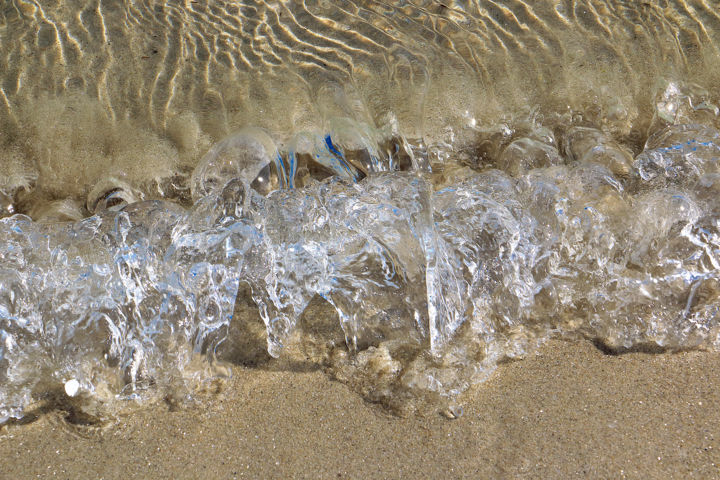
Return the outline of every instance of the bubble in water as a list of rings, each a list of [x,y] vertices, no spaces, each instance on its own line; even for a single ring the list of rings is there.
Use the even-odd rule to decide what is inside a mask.
[[[718,172],[718,160],[720,152],[720,132],[714,129],[700,125],[671,125],[657,132],[648,139],[645,149],[636,159],[635,166],[638,174],[643,183],[643,188],[658,188],[668,185],[689,185],[698,180],[703,174]]]
[[[697,85],[674,82],[668,82],[665,88],[657,97],[655,101],[656,111],[651,132],[670,124],[688,124],[711,123],[718,115],[720,109],[710,101],[710,97],[707,91]]]
[[[14,202],[12,197],[1,190],[0,191],[0,218],[11,215],[15,214],[15,207]]]
[[[59,200],[46,203],[39,202],[31,208],[29,214],[37,223],[49,223],[72,222],[78,221],[86,216],[84,211],[79,202],[71,199]]]
[[[214,144],[201,160],[193,172],[190,180],[192,197],[195,201],[207,195],[220,191],[228,181],[238,178],[249,186],[252,185],[259,193],[266,194],[283,186],[283,182],[287,181],[287,173],[283,173],[284,166],[280,158],[274,142],[263,130],[256,128],[246,128]]]
[[[503,151],[497,161],[497,166],[508,173],[514,176],[518,176],[527,173],[530,169],[539,168],[562,164],[563,162],[555,146],[529,137],[524,137],[512,141]]]
[[[597,163],[606,167],[615,175],[622,177],[628,176],[632,169],[633,157],[630,151],[617,143],[606,134],[597,129],[585,127],[572,127],[565,135],[565,148],[567,156],[572,160],[584,163]]]
[[[96,183],[87,196],[86,205],[87,210],[92,213],[97,213],[101,211],[111,209],[118,210],[124,206],[138,201],[143,199],[143,194],[122,180],[114,177],[109,177],[103,179]]]

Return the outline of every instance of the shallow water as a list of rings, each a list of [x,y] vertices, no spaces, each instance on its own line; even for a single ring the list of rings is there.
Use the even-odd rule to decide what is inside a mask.
[[[609,350],[719,348],[720,258],[718,91],[713,81],[720,72],[720,8],[712,2],[543,1],[539,2],[93,2],[11,0],[0,7],[0,391],[0,420],[22,416],[24,409],[49,396],[70,396],[85,413],[102,418],[130,403],[169,395],[183,397],[224,372],[224,362],[257,360],[257,339],[272,356],[300,356],[356,387],[364,396],[390,404],[450,398],[488,377],[499,360],[522,357],[550,336],[584,336]]]

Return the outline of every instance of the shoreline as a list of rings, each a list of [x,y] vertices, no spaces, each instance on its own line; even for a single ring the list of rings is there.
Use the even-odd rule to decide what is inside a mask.
[[[500,365],[491,378],[460,397],[464,415],[452,421],[440,415],[398,417],[366,401],[343,384],[332,380],[321,371],[295,372],[233,367],[233,376],[220,391],[194,406],[177,409],[166,404],[149,406],[122,417],[117,423],[101,428],[75,426],[62,419],[60,412],[50,412],[25,425],[6,425],[0,429],[0,478],[17,478],[451,478],[712,478],[720,475],[720,353],[696,351],[667,354],[633,353],[607,356],[587,341],[552,340],[535,355]]]

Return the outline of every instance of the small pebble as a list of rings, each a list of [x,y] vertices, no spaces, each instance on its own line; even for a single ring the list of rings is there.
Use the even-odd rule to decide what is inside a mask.
[[[80,387],[79,383],[76,379],[72,379],[68,381],[67,381],[64,386],[66,394],[70,397],[74,397],[78,392]]]

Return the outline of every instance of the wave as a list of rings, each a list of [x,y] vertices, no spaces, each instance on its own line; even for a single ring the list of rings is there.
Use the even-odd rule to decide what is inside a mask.
[[[297,340],[298,325],[309,306],[320,301],[334,310],[344,341],[337,343],[334,330],[317,329],[312,335],[323,363],[374,400],[389,401],[426,395],[452,398],[489,375],[500,360],[520,357],[551,336],[581,335],[612,351],[654,347],[664,349],[719,348],[720,267],[719,138],[716,107],[692,88],[670,82],[658,97],[652,130],[639,152],[590,124],[532,117],[478,132],[476,147],[486,153],[467,156],[467,147],[444,142],[426,145],[348,118],[336,118],[326,132],[299,134],[283,149],[261,128],[246,128],[215,144],[180,185],[186,201],[138,200],[143,195],[118,178],[108,178],[89,192],[84,208],[93,215],[74,221],[58,221],[70,207],[61,201],[46,206],[41,220],[14,213],[13,197],[24,189],[5,192],[5,216],[0,225],[0,420],[19,416],[38,399],[53,393],[79,399],[85,412],[102,417],[129,400],[143,400],[177,392],[187,392],[220,374],[225,352],[244,347],[235,333],[250,318],[237,312],[246,288],[263,322],[267,352],[276,357]]]

